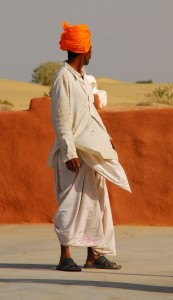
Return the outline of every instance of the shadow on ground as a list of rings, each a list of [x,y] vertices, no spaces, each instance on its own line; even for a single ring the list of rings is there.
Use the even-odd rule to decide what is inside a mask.
[[[21,283],[48,284],[65,285],[78,286],[90,286],[101,287],[110,288],[121,289],[138,291],[142,291],[160,293],[173,293],[173,287],[162,286],[150,285],[131,283],[115,282],[97,281],[83,280],[51,279],[30,279],[32,278],[25,279],[21,278],[15,279],[5,278],[1,278],[0,281],[2,283]],[[34,270],[40,269],[55,270],[56,266],[55,265],[45,264],[19,264],[5,263],[1,263],[0,268],[24,269],[36,269]],[[173,276],[159,275],[141,274],[119,273],[118,272],[119,275],[136,276],[150,276],[169,277],[173,277]],[[104,270],[100,270],[96,272],[101,272],[103,271],[105,274],[105,270]],[[87,270],[87,272],[91,272],[89,271]],[[115,274],[114,272],[111,274]]]

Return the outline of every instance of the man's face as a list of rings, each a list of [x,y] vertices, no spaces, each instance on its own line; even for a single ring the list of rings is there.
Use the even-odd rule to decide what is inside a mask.
[[[84,65],[88,65],[91,58],[92,51],[92,47],[90,47],[89,51],[85,54],[84,59]]]

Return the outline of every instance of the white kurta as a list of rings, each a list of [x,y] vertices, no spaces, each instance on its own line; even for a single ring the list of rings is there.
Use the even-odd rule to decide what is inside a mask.
[[[57,150],[61,149],[62,158],[64,162],[76,157],[77,157],[76,149],[80,149],[87,152],[95,154],[100,157],[106,159],[118,159],[117,154],[113,149],[110,142],[110,138],[102,121],[93,103],[94,101],[93,92],[84,72],[84,80],[82,76],[69,65],[66,63],[57,74],[55,78],[51,94],[51,102],[52,122],[56,135],[56,139],[51,152],[49,162],[51,166],[53,163],[53,157]]]
[[[56,139],[51,151],[49,158],[49,165],[54,167],[55,173],[55,180],[56,194],[58,202],[58,210],[55,216],[55,230],[62,245],[83,246],[92,247],[95,253],[110,254],[115,255],[115,244],[114,231],[110,206],[105,180],[105,178],[125,189],[130,191],[130,189],[126,175],[122,167],[118,161],[118,157],[110,142],[110,138],[102,121],[93,104],[93,96],[91,87],[84,74],[84,78],[69,65],[65,63],[64,67],[58,72],[53,85],[51,106],[52,110],[52,122],[56,135]],[[78,173],[73,173],[66,168],[65,161],[78,157],[81,163],[80,169]]]

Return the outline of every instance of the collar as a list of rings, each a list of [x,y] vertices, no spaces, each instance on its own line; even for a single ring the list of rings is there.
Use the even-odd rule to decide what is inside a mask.
[[[81,73],[78,72],[73,68],[65,61],[64,64],[65,67],[73,74],[76,79],[83,79],[83,78],[86,73],[84,67],[82,67],[81,72]]]

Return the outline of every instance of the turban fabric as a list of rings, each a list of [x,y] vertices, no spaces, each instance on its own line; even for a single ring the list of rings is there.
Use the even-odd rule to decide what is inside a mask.
[[[61,39],[59,43],[60,44],[60,48],[65,51],[70,51],[76,53],[87,53],[89,50],[91,46],[91,34],[88,28],[85,24],[82,24],[71,26],[66,22],[62,22],[62,24],[64,31],[61,36]]]

